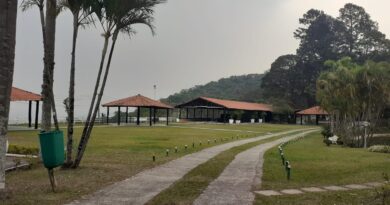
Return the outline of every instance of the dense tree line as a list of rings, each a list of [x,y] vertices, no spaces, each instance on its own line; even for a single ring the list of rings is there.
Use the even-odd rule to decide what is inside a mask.
[[[365,146],[372,137],[378,123],[379,119],[384,117],[386,107],[390,104],[390,63],[384,62],[376,63],[372,61],[368,61],[361,65],[352,62],[351,58],[344,58],[338,61],[327,61],[326,64],[330,70],[321,74],[317,82],[317,98],[322,108],[326,110],[330,114],[331,120],[331,131],[341,137],[347,145],[360,147]]]
[[[321,73],[330,69],[323,64],[328,60],[338,60],[344,57],[349,57],[355,62],[361,64],[368,60],[377,61],[390,61],[390,41],[378,29],[378,23],[372,20],[370,16],[362,7],[349,3],[339,10],[339,16],[335,18],[319,10],[311,9],[299,19],[301,26],[294,33],[294,37],[300,41],[300,45],[295,54],[279,56],[271,66],[270,71],[265,74],[262,83],[263,94],[265,99],[272,103],[278,103],[282,102],[286,104],[285,106],[298,109],[316,105],[316,83],[317,79]]]
[[[223,99],[238,100],[248,101],[255,102],[262,100],[262,93],[260,88],[263,76],[263,74],[248,74],[250,75],[235,76],[219,79],[221,80],[211,82],[204,85],[199,85],[189,89],[185,89],[162,100],[163,101],[169,104],[174,105],[180,104],[201,96],[219,98]]]

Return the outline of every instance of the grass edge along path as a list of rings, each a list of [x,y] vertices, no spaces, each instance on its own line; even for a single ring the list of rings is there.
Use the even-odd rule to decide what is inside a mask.
[[[189,172],[183,177],[177,181],[168,188],[161,192],[146,204],[154,205],[163,204],[192,204],[198,196],[199,197],[212,181],[214,181],[223,171],[234,159],[236,155],[253,147],[285,137],[286,135],[277,136],[257,141],[234,147],[222,152],[209,160],[193,169]],[[288,133],[288,137],[289,136],[303,132],[301,131],[295,131],[297,132]]]

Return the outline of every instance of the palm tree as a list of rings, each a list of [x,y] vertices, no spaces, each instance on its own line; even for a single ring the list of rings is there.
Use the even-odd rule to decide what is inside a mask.
[[[120,32],[124,33],[130,36],[135,33],[132,27],[135,24],[144,24],[148,26],[154,35],[154,31],[152,23],[154,19],[153,20],[154,7],[158,4],[165,2],[165,0],[101,0],[99,9],[95,11],[102,26],[104,31],[105,42],[102,55],[101,66],[100,66],[93,97],[88,115],[80,141],[76,158],[73,167],[76,168],[79,166],[90,137],[105,88],[115,46],[118,36]],[[104,60],[107,50],[107,39],[111,36],[112,42],[104,74],[98,95],[97,93],[103,69]],[[96,98],[96,93],[98,97]]]
[[[41,27],[43,40],[44,56],[43,82],[42,87],[42,95],[43,99],[42,110],[42,130],[47,131],[51,130],[51,116],[53,111],[53,119],[57,130],[59,129],[56,111],[53,89],[54,60],[55,38],[55,24],[56,16],[61,12],[61,7],[57,7],[57,1],[51,0],[46,0],[46,16],[44,9],[45,4],[44,0],[23,0],[21,4],[22,12],[35,6],[39,8]],[[49,33],[47,31],[47,27],[49,27]],[[49,43],[47,37],[48,33]]]
[[[91,6],[92,0],[64,0],[60,2],[61,6],[68,9],[72,12],[73,18],[73,37],[72,44],[71,61],[70,74],[69,91],[69,95],[65,102],[66,110],[68,115],[67,120],[68,123],[67,128],[67,152],[66,159],[65,163],[63,167],[68,167],[72,165],[72,159],[73,139],[74,117],[74,103],[75,99],[74,95],[75,87],[75,73],[76,67],[75,63],[76,59],[76,49],[78,32],[80,26],[85,26],[93,22],[93,18],[91,17],[92,11]]]
[[[5,177],[6,143],[6,136],[7,132],[10,98],[12,86],[14,66],[15,48],[16,23],[17,13],[17,1],[13,0],[2,0],[0,3],[0,71],[0,137],[0,190],[5,188]]]

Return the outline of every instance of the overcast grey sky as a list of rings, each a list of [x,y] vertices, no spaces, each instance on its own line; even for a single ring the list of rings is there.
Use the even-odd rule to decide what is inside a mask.
[[[108,82],[102,103],[116,99],[130,96],[140,93],[153,98],[153,84],[157,85],[157,97],[162,98],[186,88],[201,84],[224,77],[253,73],[262,73],[269,69],[271,63],[280,55],[294,53],[298,45],[298,41],[293,38],[293,32],[299,26],[298,19],[308,10],[312,8],[320,9],[333,16],[338,16],[338,11],[345,3],[352,2],[364,7],[374,20],[379,23],[380,30],[388,36],[390,32],[389,13],[390,4],[388,0],[222,0],[168,0],[168,2],[157,7],[155,15],[156,36],[152,36],[145,26],[136,26],[138,34],[130,39],[126,36],[121,36],[117,45]],[[43,63],[42,39],[39,21],[38,9],[34,8],[24,13],[19,10],[18,17],[16,54],[14,80],[14,86],[39,93],[41,88]],[[76,117],[82,117],[86,115],[92,89],[95,81],[103,41],[100,27],[91,27],[80,31],[78,42],[76,82]],[[69,75],[72,29],[72,18],[67,10],[59,16],[57,22],[55,84],[56,100],[60,118],[64,118],[65,114],[62,102],[67,95]],[[25,121],[27,117],[27,103],[11,103],[11,121]]]

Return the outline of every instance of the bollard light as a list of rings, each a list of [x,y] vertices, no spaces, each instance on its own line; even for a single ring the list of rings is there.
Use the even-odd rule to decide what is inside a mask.
[[[152,158],[153,160],[154,163],[156,160],[156,158],[154,154]]]
[[[217,143],[217,139],[214,139],[214,143]]]
[[[195,147],[195,143],[193,141],[192,147],[194,148]]]
[[[208,140],[208,144],[210,144],[210,140]]]
[[[202,146],[202,142],[200,140],[199,145]]]
[[[186,144],[185,146],[185,150],[187,150],[188,146]]]
[[[167,149],[166,151],[166,155],[168,158],[169,154],[169,149]]]
[[[289,161],[286,161],[285,165],[286,167],[285,166],[287,175],[287,180],[290,180],[291,174],[291,166]]]
[[[179,152],[178,151],[178,147],[176,145],[175,147],[175,153]]]

